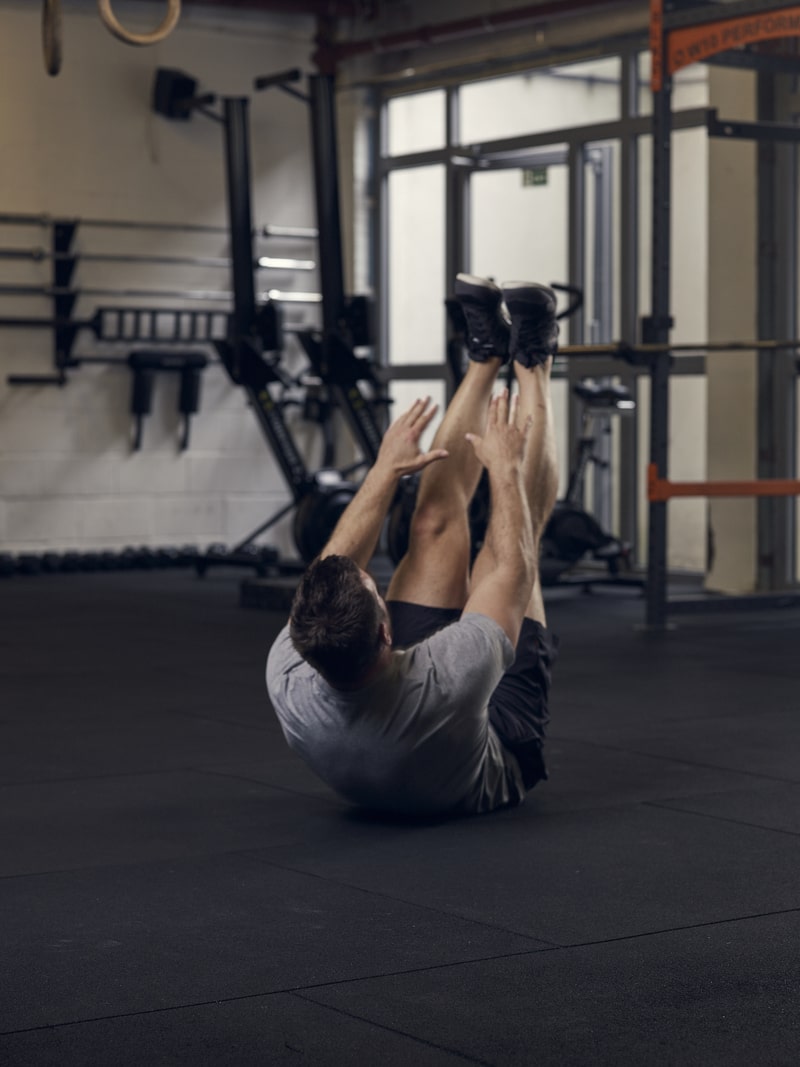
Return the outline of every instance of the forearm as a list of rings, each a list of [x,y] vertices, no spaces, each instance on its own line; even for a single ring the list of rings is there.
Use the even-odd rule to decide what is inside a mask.
[[[490,477],[492,500],[492,511],[484,544],[473,567],[472,588],[464,609],[465,613],[475,612],[492,618],[502,627],[512,644],[516,645],[525,611],[535,580],[535,547],[529,506],[520,477],[508,470],[499,477]]]
[[[491,549],[496,569],[505,572],[510,580],[529,590],[535,575],[535,543],[529,502],[521,474],[515,471],[502,471],[496,474],[490,472],[491,512],[486,537]]]
[[[321,556],[340,555],[352,558],[362,569],[366,568],[375,550],[386,515],[396,492],[399,476],[377,463],[371,468],[358,491],[340,518]]]

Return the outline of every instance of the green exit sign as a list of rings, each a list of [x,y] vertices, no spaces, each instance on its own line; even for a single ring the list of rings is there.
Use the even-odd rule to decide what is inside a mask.
[[[522,181],[523,187],[534,186],[542,186],[547,184],[547,166],[537,166],[539,167],[522,168]]]

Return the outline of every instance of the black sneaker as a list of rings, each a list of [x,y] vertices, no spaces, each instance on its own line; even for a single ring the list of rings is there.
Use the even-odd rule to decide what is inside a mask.
[[[502,293],[511,321],[511,330],[509,348],[511,357],[525,367],[532,367],[543,363],[557,352],[559,327],[556,320],[556,295],[552,289],[543,285],[527,282],[513,282],[504,284]]]
[[[489,358],[498,357],[504,362],[508,361],[510,329],[502,304],[502,294],[500,288],[489,280],[466,274],[457,274],[455,286],[455,295],[463,311],[467,326],[466,341],[470,359],[477,362],[486,362]]]

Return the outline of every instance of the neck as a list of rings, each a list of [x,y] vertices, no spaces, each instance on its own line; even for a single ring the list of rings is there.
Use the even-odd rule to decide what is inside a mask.
[[[370,684],[382,675],[392,662],[392,650],[391,645],[382,643],[378,654],[373,662],[364,674],[356,681],[352,683],[330,683],[337,689],[344,691],[356,691]]]

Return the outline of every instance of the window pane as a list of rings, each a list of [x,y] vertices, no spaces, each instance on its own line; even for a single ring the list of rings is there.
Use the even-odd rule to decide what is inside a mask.
[[[471,241],[470,256],[471,272],[479,276],[492,277],[499,281],[524,280],[547,283],[568,281],[568,170],[563,164],[543,167],[542,181],[536,185],[527,184],[524,169],[514,169],[478,172],[471,178]]]
[[[469,144],[612,120],[620,119],[620,79],[621,63],[618,57],[535,71],[466,85],[460,91],[461,130],[459,139],[461,143]]]
[[[620,218],[620,145],[618,141],[601,143],[588,143],[585,150],[585,191],[586,195],[584,229],[585,236],[584,315],[586,343],[601,343],[619,335],[619,270],[620,264],[619,227],[614,221]]]
[[[390,156],[440,148],[444,147],[446,136],[446,95],[444,89],[392,98],[387,105],[388,152]]]
[[[424,451],[429,449],[436,430],[441,421],[446,404],[445,382],[434,380],[408,380],[398,381],[390,381],[389,393],[393,402],[391,406],[391,419],[395,419],[409,409],[415,400],[428,396],[438,406],[439,410],[421,438],[420,447]]]
[[[445,339],[444,279],[445,245],[445,170],[442,165],[391,172],[388,181],[389,229],[388,241],[389,263],[388,286],[388,362],[393,363],[443,363]]]

